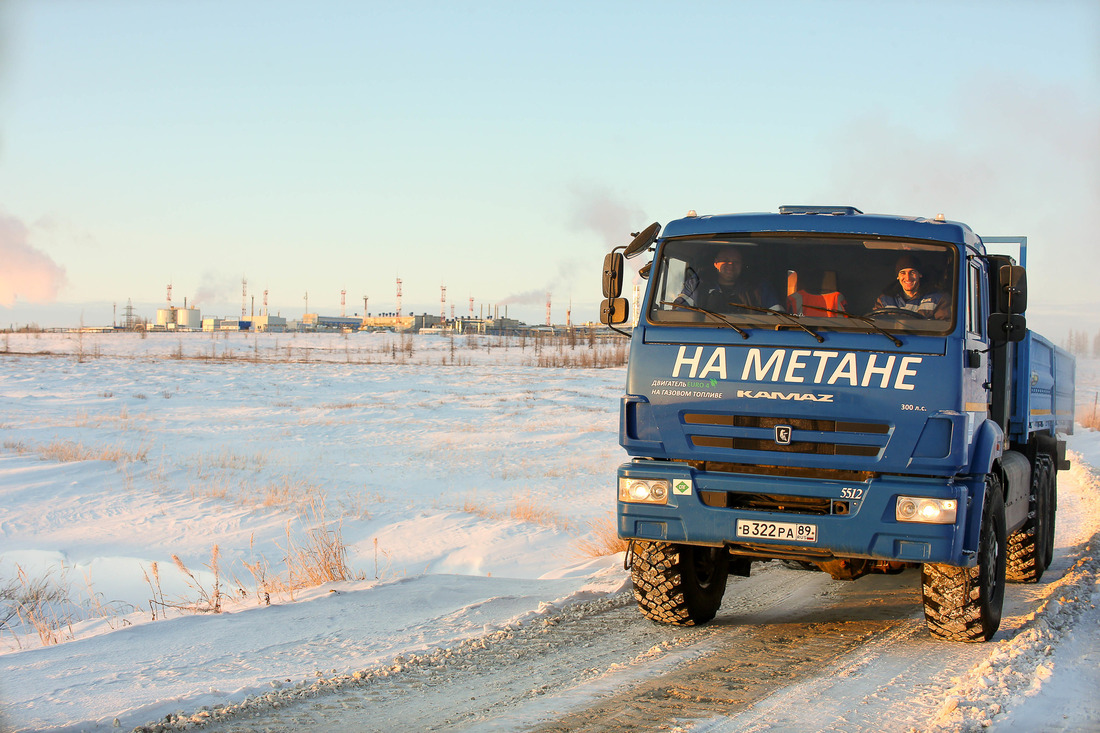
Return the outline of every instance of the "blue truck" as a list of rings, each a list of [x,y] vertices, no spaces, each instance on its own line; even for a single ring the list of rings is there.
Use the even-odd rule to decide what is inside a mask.
[[[627,559],[639,608],[650,620],[679,625],[703,624],[716,616],[730,575],[748,576],[753,562],[779,560],[844,579],[920,566],[924,615],[932,637],[958,641],[988,641],[999,628],[1005,583],[1038,581],[1053,557],[1058,471],[1068,468],[1064,435],[1073,432],[1074,357],[1026,327],[1026,237],[980,237],[964,224],[944,219],[865,214],[854,207],[789,206],[772,213],[701,216],[692,213],[663,227],[655,223],[604,257],[602,322],[631,337],[625,390],[620,409],[620,444],[632,458],[617,471],[617,529],[629,547]],[[628,333],[632,304],[622,296],[626,259],[652,256],[637,272],[647,282]],[[1018,246],[1017,257],[989,252],[987,244]]]

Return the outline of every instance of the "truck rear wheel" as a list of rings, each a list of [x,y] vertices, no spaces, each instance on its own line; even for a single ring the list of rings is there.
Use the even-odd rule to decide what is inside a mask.
[[[642,614],[653,621],[684,626],[702,624],[712,619],[720,606],[728,575],[729,559],[726,549],[654,542],[636,544],[631,568],[634,594]]]
[[[1051,482],[1051,462],[1047,456],[1039,455],[1033,467],[1029,507],[1029,518],[1023,526],[1008,537],[1006,576],[1011,582],[1038,582],[1051,561],[1053,552],[1054,512]]]
[[[971,568],[927,563],[922,567],[922,587],[926,624],[932,636],[943,640],[970,642],[987,641],[995,634],[1000,624],[1005,582],[1005,562],[1006,536],[1003,497],[999,480],[991,476],[987,481],[981,524],[977,566]]]
[[[1047,468],[1047,497],[1049,510],[1048,515],[1048,530],[1044,549],[1045,567],[1049,567],[1053,561],[1055,542],[1055,535],[1057,508],[1057,471],[1053,458],[1049,456],[1044,456]]]

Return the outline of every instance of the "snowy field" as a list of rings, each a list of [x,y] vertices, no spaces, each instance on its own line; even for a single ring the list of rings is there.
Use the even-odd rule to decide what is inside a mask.
[[[619,593],[630,585],[620,557],[599,553],[601,530],[611,527],[614,469],[626,456],[617,445],[618,401],[625,377],[622,362],[623,344],[432,336],[244,334],[135,335],[0,334],[0,586],[5,598],[45,599],[0,621],[0,731],[128,729],[181,712],[189,714],[365,669],[398,668],[407,660],[522,625],[575,604]],[[955,710],[966,700],[987,699],[1006,708],[994,722],[1004,730],[1041,728],[1071,700],[1100,728],[1094,694],[1082,700],[1075,688],[1095,684],[1100,658],[1094,549],[1085,547],[1100,527],[1100,434],[1080,428],[1070,439],[1074,471],[1060,474],[1059,548],[1083,547],[1062,579],[1043,577],[1052,596],[1014,638],[996,637],[984,662],[949,691],[936,729],[956,727]],[[1032,686],[1021,691],[1003,680],[1019,656],[1040,657]],[[1078,403],[1091,406],[1100,378],[1095,360],[1085,360],[1078,368]],[[711,722],[707,730],[738,730],[733,721]],[[1010,704],[1016,695],[1032,700],[1028,706]]]

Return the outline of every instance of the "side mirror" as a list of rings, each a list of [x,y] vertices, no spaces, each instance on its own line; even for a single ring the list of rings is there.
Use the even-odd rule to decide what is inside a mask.
[[[1026,311],[1027,297],[1026,271],[1024,267],[1013,265],[1002,265],[999,270],[999,285],[997,297],[997,311],[1008,314],[1022,314]]]
[[[626,323],[629,317],[629,303],[626,298],[616,297],[610,297],[603,300],[601,304],[600,319],[602,324],[611,326]]]
[[[604,259],[603,272],[603,294],[605,298],[617,298],[621,295],[624,270],[624,259],[622,254],[618,252],[613,252],[606,255]]]
[[[661,227],[658,222],[654,222],[641,232],[636,234],[631,242],[625,249],[624,256],[627,258],[632,258],[643,252],[648,250],[656,240]]]
[[[993,313],[989,318],[987,325],[989,338],[992,343],[1018,342],[1024,339],[1027,332],[1026,319],[1023,315],[1008,313]]]

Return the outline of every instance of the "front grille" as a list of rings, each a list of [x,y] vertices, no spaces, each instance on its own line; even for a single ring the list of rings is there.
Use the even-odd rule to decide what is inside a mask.
[[[867,471],[857,471],[844,469],[803,467],[729,463],[725,462],[684,460],[679,462],[686,463],[698,471],[734,474],[745,474],[771,476],[790,478],[806,478],[853,482],[863,482],[871,480],[877,474]]]
[[[757,494],[702,490],[698,494],[705,505],[717,508],[722,508],[806,515],[819,515],[842,514],[847,512],[834,510],[832,499],[816,497],[769,494]]]
[[[886,423],[725,414],[684,413],[682,417],[688,439],[694,447],[734,451],[780,452],[807,455],[826,455],[878,457],[888,441],[890,426]],[[776,427],[791,427],[790,443],[779,443],[776,439]]]

